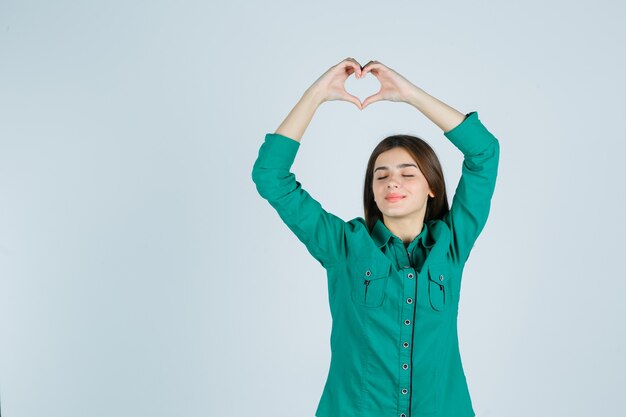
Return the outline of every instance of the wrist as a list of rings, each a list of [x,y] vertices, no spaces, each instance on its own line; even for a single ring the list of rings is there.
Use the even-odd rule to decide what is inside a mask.
[[[426,92],[420,88],[415,85],[411,90],[408,95],[407,103],[417,108],[418,110],[421,109],[424,98],[428,96]]]
[[[325,101],[322,92],[314,85],[306,90],[302,96],[301,100],[313,105],[317,108],[320,105]]]

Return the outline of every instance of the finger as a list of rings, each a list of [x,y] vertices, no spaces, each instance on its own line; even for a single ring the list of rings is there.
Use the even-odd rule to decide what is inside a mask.
[[[379,92],[373,95],[366,98],[362,105],[362,107],[363,109],[370,104],[379,101],[383,99],[381,92],[379,90]]]
[[[361,67],[357,60],[351,57],[349,57],[344,60],[344,61],[348,61],[353,62],[357,64]]]
[[[378,70],[380,69],[381,65],[381,64],[369,62],[365,67],[364,66],[362,72],[362,76],[365,76],[368,72],[372,72],[373,75],[376,76],[378,75]]]
[[[345,93],[344,96],[344,100],[348,101],[355,104],[359,109],[362,109],[362,104],[360,100],[355,96],[348,93]]]
[[[344,60],[345,64],[345,65],[349,66],[348,75],[355,73],[355,77],[357,78],[361,78],[361,72],[362,68],[360,64],[353,58],[349,57]]]
[[[355,76],[357,79],[362,77],[361,73],[362,71],[361,67],[360,66],[357,62],[351,62],[351,66],[352,72],[350,72],[350,74],[355,73]]]

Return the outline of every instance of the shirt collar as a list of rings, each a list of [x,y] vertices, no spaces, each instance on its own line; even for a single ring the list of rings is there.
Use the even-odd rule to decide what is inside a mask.
[[[387,244],[390,239],[394,236],[381,220],[378,218],[372,230],[371,236],[377,246],[381,248]],[[428,228],[426,222],[424,222],[422,231],[420,233],[417,237],[421,240],[423,245],[429,247],[433,244],[425,244],[426,240],[425,238],[428,233]]]

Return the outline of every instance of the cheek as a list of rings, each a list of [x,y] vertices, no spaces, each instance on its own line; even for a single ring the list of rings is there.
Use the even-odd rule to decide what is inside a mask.
[[[383,199],[382,198],[383,194],[384,196],[384,192],[383,188],[374,184],[372,188],[375,200]]]
[[[375,189],[373,191],[374,198],[377,202],[379,199],[380,193]]]

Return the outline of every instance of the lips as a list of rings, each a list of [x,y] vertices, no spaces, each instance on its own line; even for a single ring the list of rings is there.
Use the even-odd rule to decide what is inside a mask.
[[[388,201],[391,202],[396,202],[403,199],[405,196],[397,194],[391,194],[384,198]]]

